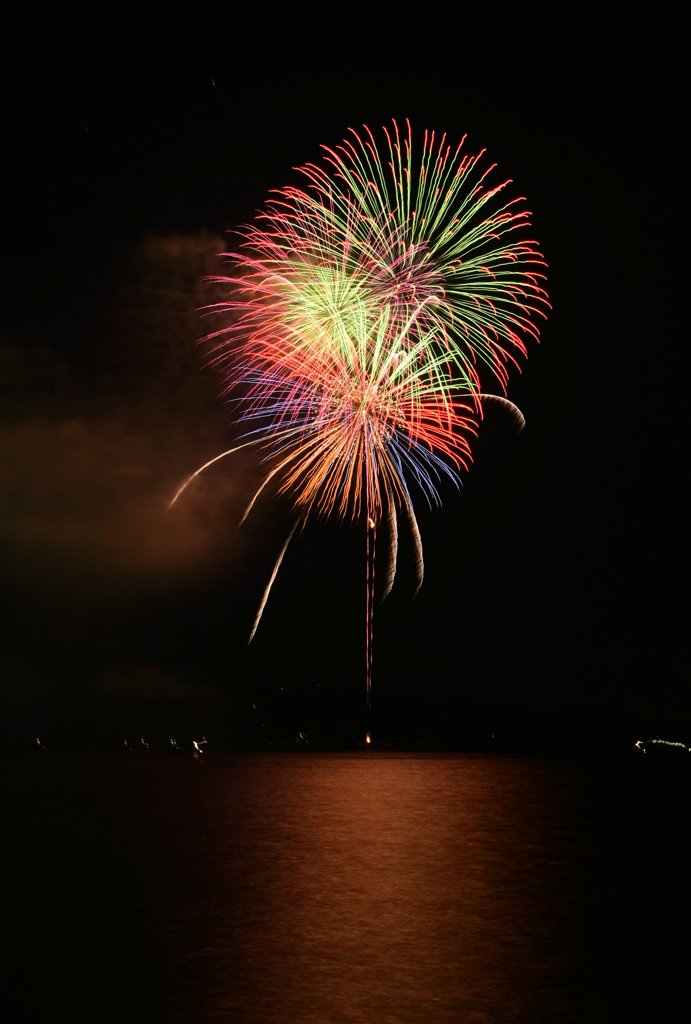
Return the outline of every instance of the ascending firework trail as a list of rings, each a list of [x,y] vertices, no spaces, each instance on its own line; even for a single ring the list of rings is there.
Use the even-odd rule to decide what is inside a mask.
[[[392,587],[396,568],[399,518],[406,520],[416,544],[418,588],[423,578],[422,546],[412,494],[440,506],[439,484],[444,478],[458,487],[461,471],[468,468],[486,402],[501,403],[522,423],[521,413],[506,396],[510,373],[528,354],[527,342],[539,340],[539,324],[550,308],[545,286],[545,261],[530,234],[530,212],[508,194],[509,181],[491,182],[495,167],[464,151],[465,137],[454,148],[444,136],[426,130],[416,147],[409,121],[403,129],[394,121],[377,136],[365,125],[334,147],[323,146],[323,161],[299,167],[303,184],[273,191],[253,224],[240,229],[237,250],[223,254],[232,272],[211,278],[226,294],[206,311],[223,318],[223,325],[202,339],[224,380],[223,396],[236,402],[237,420],[246,427],[242,443],[210,459],[184,482],[170,504],[209,465],[249,445],[262,450],[269,469],[242,520],[268,485],[291,498],[296,520],[275,564],[250,633],[251,641],[291,537],[315,516],[362,522],[366,540],[366,701],[371,708],[373,618],[377,530],[384,526],[388,537],[382,587],[384,598]]]

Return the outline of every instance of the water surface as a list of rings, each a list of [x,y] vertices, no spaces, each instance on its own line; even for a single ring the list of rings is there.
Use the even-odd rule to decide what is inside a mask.
[[[4,964],[3,999],[11,1024],[60,1022],[178,1024],[585,1024],[666,1019],[661,1010],[684,992],[686,944],[674,925],[687,926],[686,847],[681,838],[689,776],[645,771],[636,759],[536,758],[504,755],[316,754],[234,754],[209,751],[199,758],[186,753],[57,754],[2,758],[7,862],[5,931],[11,947]]]

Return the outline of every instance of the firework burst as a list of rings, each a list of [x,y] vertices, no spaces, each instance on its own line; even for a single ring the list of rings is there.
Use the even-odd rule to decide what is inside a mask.
[[[423,577],[422,547],[412,495],[420,492],[431,506],[441,504],[440,483],[444,479],[457,485],[472,459],[472,447],[488,400],[501,403],[522,422],[521,414],[506,396],[511,371],[520,368],[550,308],[545,286],[545,261],[530,234],[530,214],[522,197],[511,198],[507,180],[492,183],[495,166],[485,164],[484,153],[465,154],[465,138],[454,148],[444,136],[426,130],[417,149],[409,121],[403,129],[394,121],[377,137],[366,125],[334,147],[323,147],[323,161],[299,167],[304,184],[273,191],[253,223],[240,230],[237,249],[224,254],[232,272],[212,278],[228,295],[207,310],[223,317],[224,324],[205,338],[211,360],[224,375],[224,397],[237,403],[237,420],[247,428],[243,443],[204,464],[184,482],[172,502],[207,466],[246,445],[261,448],[270,467],[244,518],[269,483],[291,498],[296,523],[279,556],[252,628],[254,634],[287,545],[295,530],[316,516],[363,522],[366,533],[367,571],[367,702],[371,696],[372,635],[375,536],[380,523],[387,524],[389,540],[384,595],[391,589],[395,573],[399,515],[404,514],[416,543],[419,585]]]

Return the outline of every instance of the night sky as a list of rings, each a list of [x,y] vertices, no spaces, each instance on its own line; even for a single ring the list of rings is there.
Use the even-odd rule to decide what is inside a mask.
[[[418,509],[426,560],[424,588],[414,597],[412,554],[403,540],[396,588],[375,614],[373,712],[379,732],[393,743],[459,743],[470,721],[492,732],[531,720],[535,729],[672,732],[691,741],[686,612],[688,403],[683,365],[687,345],[685,255],[688,237],[685,25],[664,9],[597,18],[581,7],[553,16],[452,5],[429,21],[376,18],[360,9],[268,15],[206,6],[179,15],[25,15],[6,18],[1,68],[4,141],[1,298],[0,521],[3,548],[2,729],[4,739],[198,731],[247,743],[290,744],[301,730],[314,745],[359,737],[364,716],[364,538],[349,526],[315,525],[290,547],[252,646],[245,644],[264,585],[291,520],[287,504],[263,501],[239,530],[237,523],[263,472],[254,455],[226,460],[202,477],[171,512],[166,507],[182,479],[235,438],[231,409],[218,398],[220,382],[197,343],[207,328],[199,308],[216,298],[204,276],[222,271],[229,230],[251,220],[271,190],[296,181],[294,170],[354,128],[410,118],[416,133],[431,127],[486,153],[526,202],[546,260],[553,313],[508,392],[528,421],[518,437],[500,417],[487,419],[460,494],[448,487],[441,510]]]

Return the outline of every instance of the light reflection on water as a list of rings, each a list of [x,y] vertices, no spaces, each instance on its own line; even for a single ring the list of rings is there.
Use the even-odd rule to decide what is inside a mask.
[[[5,1004],[15,1008],[14,1021],[272,1024],[588,1024],[645,1019],[646,1000],[657,1006],[674,974],[669,958],[660,954],[661,936],[645,938],[657,897],[670,898],[679,861],[666,857],[667,881],[660,879],[655,844],[641,841],[641,817],[661,812],[658,796],[634,766],[481,755],[388,755],[369,753],[340,755],[313,754],[89,755],[27,761],[5,775],[5,793],[15,825],[11,861],[15,942],[6,977]]]

